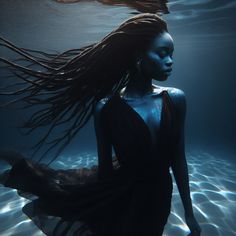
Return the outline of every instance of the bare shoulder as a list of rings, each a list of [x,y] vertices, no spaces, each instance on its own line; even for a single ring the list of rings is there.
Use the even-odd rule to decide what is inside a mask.
[[[184,116],[186,111],[186,97],[184,91],[178,88],[170,87],[163,87],[165,91],[166,90],[167,91],[176,110],[179,114],[179,115]]]
[[[167,91],[170,96],[174,98],[173,99],[179,98],[182,99],[180,98],[184,99],[185,95],[185,93],[180,89],[172,87],[168,87],[158,86],[154,84],[152,85],[155,93],[159,93],[165,91],[163,90]]]
[[[165,87],[165,88],[167,91],[169,95],[172,99],[172,100],[177,101],[181,101],[183,102],[186,98],[185,99],[185,95],[184,91],[178,88],[170,87]]]
[[[94,117],[96,118],[100,117],[100,115],[102,112],[105,106],[108,102],[109,101],[109,97],[105,97],[98,101],[95,107],[94,113]]]

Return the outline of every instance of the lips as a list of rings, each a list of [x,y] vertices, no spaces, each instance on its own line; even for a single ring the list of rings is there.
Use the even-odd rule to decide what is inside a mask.
[[[172,70],[172,68],[169,68],[166,70],[163,71],[166,72],[170,73]]]

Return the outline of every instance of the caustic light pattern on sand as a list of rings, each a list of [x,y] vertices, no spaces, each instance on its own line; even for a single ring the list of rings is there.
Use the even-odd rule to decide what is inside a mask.
[[[235,204],[236,206],[236,164],[229,161],[201,151],[187,153],[191,193],[195,215],[202,229],[202,236],[231,236],[236,235],[236,227],[234,221],[234,217],[236,214]],[[44,236],[38,229],[22,212],[22,208],[29,200],[18,196],[16,190],[9,189],[1,186],[0,189],[0,235],[7,236],[13,235],[20,236],[26,235],[39,236]],[[171,213],[168,220],[163,236],[173,236],[171,235],[185,236],[189,234],[189,230],[184,220],[184,213],[180,197],[175,182],[173,192]],[[77,157],[69,157],[62,156],[52,167],[64,169],[68,168],[89,167],[97,163],[96,154],[84,153]]]

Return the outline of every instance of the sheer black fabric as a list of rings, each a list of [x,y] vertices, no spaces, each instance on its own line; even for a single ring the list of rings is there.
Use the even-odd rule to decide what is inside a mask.
[[[172,180],[169,172],[171,152],[174,138],[174,109],[167,91],[163,91],[161,95],[163,100],[163,106],[161,116],[161,125],[158,140],[158,145],[154,147],[151,144],[151,138],[147,126],[140,116],[118,95],[111,97],[106,104],[102,113],[102,121],[108,135],[112,142],[116,155],[114,166],[113,176],[105,181],[99,181],[97,174],[98,167],[64,170],[55,170],[44,165],[35,163],[28,159],[19,160],[5,175],[3,183],[6,187],[16,188],[21,196],[31,199],[30,203],[23,208],[24,213],[29,216],[36,225],[47,235],[57,236],[61,235],[94,236],[161,236],[170,212],[172,189]]]

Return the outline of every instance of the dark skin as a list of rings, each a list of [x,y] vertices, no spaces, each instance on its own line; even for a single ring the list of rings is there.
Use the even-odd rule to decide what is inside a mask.
[[[190,194],[188,170],[185,153],[184,133],[184,129],[186,109],[186,101],[184,92],[180,89],[168,87],[162,87],[152,84],[152,79],[159,81],[163,81],[167,79],[171,72],[171,67],[173,63],[172,55],[174,50],[173,41],[169,33],[165,32],[154,38],[150,44],[144,52],[138,52],[136,56],[136,65],[130,69],[128,85],[121,91],[120,95],[137,113],[144,121],[149,129],[152,138],[152,142],[155,146],[156,136],[159,131],[160,123],[160,114],[162,103],[161,98],[159,95],[164,89],[167,90],[171,98],[176,109],[179,122],[178,127],[178,134],[176,142],[177,143],[173,158],[171,167],[176,181],[185,212],[185,220],[191,232],[190,236],[199,236],[201,232],[201,229],[194,216]],[[99,176],[103,181],[112,175],[112,144],[104,133],[100,124],[100,118],[102,109],[107,99],[105,98],[100,101],[97,105],[95,113],[95,128],[97,140],[98,157],[99,165]]]

